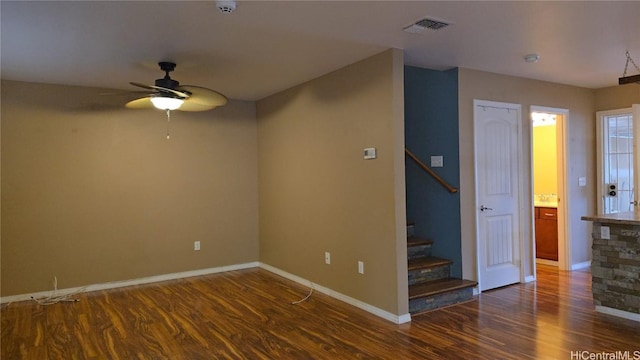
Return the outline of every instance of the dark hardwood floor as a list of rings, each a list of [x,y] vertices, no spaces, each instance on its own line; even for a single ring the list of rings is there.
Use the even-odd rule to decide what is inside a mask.
[[[290,303],[306,296],[308,289],[263,270],[251,269],[140,286],[92,292],[79,295],[80,302],[42,306],[32,302],[21,302],[1,306],[1,359],[577,359],[570,352],[583,351],[594,353],[628,351],[631,359],[636,353],[640,358],[640,323],[594,312],[591,296],[589,271],[559,272],[552,267],[538,266],[538,282],[511,286],[483,293],[475,301],[415,316],[410,324],[396,325],[316,292],[305,302],[295,305]]]

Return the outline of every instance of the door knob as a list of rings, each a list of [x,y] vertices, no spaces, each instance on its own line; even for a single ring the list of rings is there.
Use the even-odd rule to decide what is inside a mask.
[[[480,210],[482,211],[489,210],[493,210],[492,208],[486,207],[483,205],[481,205]]]

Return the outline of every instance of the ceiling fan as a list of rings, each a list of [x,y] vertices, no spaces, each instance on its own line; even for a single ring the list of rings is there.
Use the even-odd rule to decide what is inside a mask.
[[[129,84],[152,91],[149,95],[129,102],[125,106],[131,109],[137,109],[156,108],[162,110],[173,110],[190,111],[194,112],[211,110],[217,107],[225,105],[228,101],[227,97],[216,91],[202,87],[190,85],[180,85],[179,82],[170,78],[169,73],[175,69],[176,64],[172,62],[159,62],[160,69],[165,72],[164,78],[155,80],[155,85],[149,85],[133,82]]]

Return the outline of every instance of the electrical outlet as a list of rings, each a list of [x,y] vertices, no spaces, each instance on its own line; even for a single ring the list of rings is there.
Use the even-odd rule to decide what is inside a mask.
[[[330,264],[331,262],[331,256],[329,252],[325,252],[325,264]]]
[[[200,249],[200,241],[194,241],[194,251],[199,251]]]
[[[358,273],[363,274],[364,274],[364,265],[363,261],[358,261]]]
[[[601,229],[601,239],[610,239],[610,228],[607,226],[601,226],[600,231]]]

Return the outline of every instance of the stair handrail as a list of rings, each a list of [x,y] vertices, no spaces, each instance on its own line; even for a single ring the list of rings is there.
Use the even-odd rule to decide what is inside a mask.
[[[421,167],[425,171],[435,179],[439,183],[444,187],[451,193],[457,193],[458,189],[454,187],[449,184],[442,178],[430,168],[425,164],[414,154],[405,147],[405,153]]]

